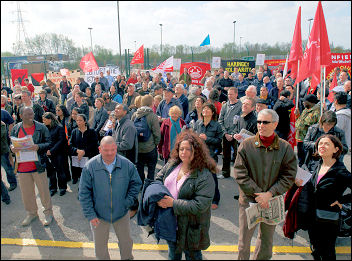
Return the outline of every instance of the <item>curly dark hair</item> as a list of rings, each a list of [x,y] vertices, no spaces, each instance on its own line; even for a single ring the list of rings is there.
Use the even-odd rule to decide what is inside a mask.
[[[217,116],[216,109],[215,105],[209,102],[207,102],[203,104],[202,109],[202,110],[206,107],[207,107],[211,110],[213,114],[212,116],[212,120],[216,121],[217,120],[216,118]],[[204,122],[204,117],[202,113],[201,116],[201,117]]]
[[[192,172],[196,170],[202,171],[205,168],[209,169],[210,172],[214,173],[218,173],[216,161],[210,156],[208,147],[205,143],[194,131],[190,129],[183,130],[177,137],[174,147],[171,153],[171,159],[178,164],[180,164],[181,160],[179,157],[179,149],[181,142],[188,140],[187,141],[191,144],[194,155],[193,159],[190,165],[190,171]]]
[[[315,151],[316,151],[313,155],[314,158],[317,159],[321,158],[318,152],[318,147],[319,143],[322,138],[329,138],[330,140],[334,145],[334,146],[338,148],[338,151],[332,155],[332,158],[336,159],[340,159],[339,158],[343,150],[343,146],[340,140],[335,136],[331,134],[324,134],[317,139],[315,143]]]

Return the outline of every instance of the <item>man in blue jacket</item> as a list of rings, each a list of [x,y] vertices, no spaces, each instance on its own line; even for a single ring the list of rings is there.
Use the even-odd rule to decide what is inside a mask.
[[[132,252],[133,242],[130,231],[130,219],[128,211],[137,197],[142,185],[139,175],[133,163],[124,157],[117,154],[117,146],[114,139],[110,136],[105,136],[101,141],[99,148],[100,154],[89,160],[83,169],[79,187],[79,198],[85,217],[89,220],[95,244],[95,253],[97,259],[110,259],[108,248],[109,231],[111,223],[113,225],[118,241],[120,252],[121,260],[133,260]]]

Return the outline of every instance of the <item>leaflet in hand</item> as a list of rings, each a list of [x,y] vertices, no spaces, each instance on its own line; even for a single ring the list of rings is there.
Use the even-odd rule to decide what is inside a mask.
[[[22,149],[22,150],[16,153],[16,159],[18,163],[29,162],[38,161],[38,156],[36,151],[32,150],[25,150],[28,148],[34,145],[34,143],[31,135],[27,135],[27,136],[20,138],[14,137],[10,137],[12,145],[16,148],[18,149]]]
[[[247,138],[254,136],[254,134],[247,130],[243,129],[242,128],[239,134],[243,137],[239,139],[237,139],[238,142],[240,143],[246,139]]]
[[[303,186],[308,182],[312,175],[311,173],[303,169],[298,166],[297,165],[297,170],[296,179],[300,179],[304,181],[303,182],[301,186]]]
[[[78,156],[72,156],[72,166],[77,167],[83,168],[87,161],[88,161],[88,157],[82,157],[80,161],[78,158]]]

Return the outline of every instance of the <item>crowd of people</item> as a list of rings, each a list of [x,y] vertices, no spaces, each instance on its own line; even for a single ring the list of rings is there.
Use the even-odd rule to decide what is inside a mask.
[[[23,202],[27,215],[21,225],[27,226],[38,217],[35,190],[37,186],[45,217],[44,225],[49,226],[54,218],[51,199],[59,190],[59,197],[66,194],[68,182],[79,183],[78,196],[85,217],[89,220],[94,237],[96,256],[100,259],[109,259],[107,244],[110,224],[114,227],[118,239],[122,259],[133,259],[129,220],[137,214],[138,224],[155,227],[156,236],[167,240],[169,248],[169,259],[181,259],[183,250],[187,259],[202,259],[202,253],[210,244],[209,230],[211,213],[219,207],[221,196],[218,179],[228,179],[231,174],[231,161],[234,166],[234,175],[240,194],[234,197],[239,200],[239,259],[249,259],[251,239],[255,228],[248,229],[245,209],[253,202],[267,209],[271,197],[284,194],[294,186],[302,186],[302,181],[295,179],[298,166],[313,173],[310,183],[312,200],[319,202],[318,206],[327,211],[337,212],[350,196],[342,196],[347,187],[351,188],[351,176],[343,162],[343,156],[351,151],[351,83],[348,73],[335,68],[334,72],[339,80],[337,86],[331,90],[334,94],[333,103],[327,99],[332,81],[328,79],[325,103],[319,104],[323,87],[311,88],[309,79],[295,85],[293,78],[283,77],[281,69],[271,70],[265,65],[253,70],[245,78],[236,66],[232,74],[222,68],[207,71],[201,81],[204,87],[192,84],[186,67],[179,77],[139,71],[133,72],[128,79],[122,74],[114,78],[101,72],[90,86],[81,76],[72,84],[64,75],[58,87],[50,80],[40,82],[39,94],[27,78],[22,86],[16,78],[13,88],[1,85],[1,165],[5,170],[9,188],[2,183],[2,200],[6,205],[11,203],[8,191],[14,190],[19,182]],[[336,226],[328,225],[328,235],[321,233],[325,228],[323,221],[310,228],[309,233],[314,259],[335,259]],[[260,223],[254,259],[271,259],[275,226]],[[31,135],[34,145],[23,148],[15,147],[9,137],[21,138]],[[295,139],[297,143],[297,158],[289,141],[291,117],[295,117]],[[37,159],[30,161],[19,160],[19,155],[26,151],[34,151]],[[158,159],[163,160],[164,166],[156,173]],[[223,157],[221,170],[217,168],[219,157]],[[300,89],[298,98],[296,90],[298,85]],[[320,116],[321,105],[324,111]],[[309,217],[313,220],[318,214]]]

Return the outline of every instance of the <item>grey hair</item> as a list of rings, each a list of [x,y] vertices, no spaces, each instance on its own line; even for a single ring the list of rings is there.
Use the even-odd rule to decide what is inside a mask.
[[[249,85],[247,89],[247,90],[251,88],[251,89],[255,88],[254,89],[257,93],[257,87],[254,85]]]
[[[263,114],[266,115],[271,115],[273,123],[274,122],[279,122],[279,116],[276,111],[275,111],[271,109],[265,109],[261,110],[258,114],[258,117]]]
[[[190,90],[190,92],[191,94],[195,94],[198,89],[198,86],[192,86]]]
[[[181,84],[176,84],[175,88],[176,87],[180,87],[183,91],[184,90],[184,86]]]

